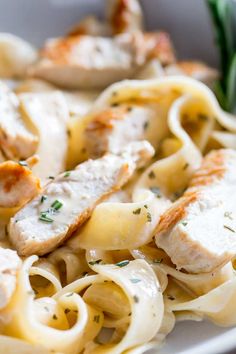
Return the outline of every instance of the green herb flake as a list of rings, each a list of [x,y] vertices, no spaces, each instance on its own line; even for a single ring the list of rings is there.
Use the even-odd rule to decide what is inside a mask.
[[[233,212],[225,212],[224,215],[224,217],[229,218],[231,220],[233,220],[232,213]]]
[[[70,171],[66,171],[64,175],[65,178],[69,177],[71,173]]]
[[[206,114],[202,113],[198,113],[198,118],[203,121],[208,121],[208,116]]]
[[[93,319],[94,322],[99,323],[100,319],[100,315],[95,315]]]
[[[129,280],[134,284],[138,283],[142,280],[141,279],[133,278]]]
[[[133,210],[133,214],[135,215],[139,215],[141,212],[141,208],[137,208],[136,210]]]
[[[149,172],[148,176],[150,179],[154,179],[156,177],[154,171],[150,171],[150,174]]]
[[[125,261],[121,261],[115,264],[117,266],[121,268],[128,265],[130,261],[128,260],[123,260]]]
[[[145,203],[144,208],[148,209],[148,207]]]
[[[147,221],[150,222],[152,221],[152,217],[150,212],[147,212]]]
[[[176,299],[175,298],[173,295],[167,295],[167,298],[172,301]]]
[[[163,262],[163,258],[159,258],[161,259],[154,259],[153,262],[155,264],[161,264]]]
[[[42,194],[40,201],[42,204],[47,198],[47,196],[43,195]]]
[[[133,298],[135,303],[138,303],[139,301],[139,297],[136,295],[134,295]]]
[[[60,201],[56,200],[52,203],[51,207],[55,210],[59,210],[63,205]]]
[[[18,163],[19,165],[24,167],[28,167],[28,163],[24,160],[20,160]]]
[[[184,226],[187,226],[188,222],[187,224],[187,221],[183,221],[180,223]]]
[[[66,297],[70,297],[73,296],[73,293],[70,293],[66,295]]]
[[[143,129],[146,130],[147,130],[148,126],[149,128],[149,123],[150,122],[146,121],[143,126]]]
[[[155,194],[157,198],[161,198],[161,193],[159,188],[157,187],[151,187],[149,188],[151,192]]]
[[[89,265],[95,265],[100,263],[101,261],[102,263],[102,259],[98,259],[98,260],[88,262]]]
[[[42,213],[39,218],[39,220],[47,223],[52,223],[54,220],[50,218],[45,214],[47,213]]]
[[[183,170],[185,170],[189,167],[189,163],[187,163],[183,166]]]
[[[53,176],[48,176],[48,179],[54,180],[56,178]]]
[[[224,224],[224,228],[225,228],[234,233],[236,232],[236,231],[229,226],[225,225]]]
[[[44,306],[45,311],[49,312],[49,308],[46,306]]]

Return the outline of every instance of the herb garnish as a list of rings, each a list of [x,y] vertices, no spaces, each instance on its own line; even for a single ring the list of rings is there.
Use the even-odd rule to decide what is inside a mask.
[[[150,213],[151,212],[147,212],[147,221],[150,222],[152,221],[152,217]]]
[[[70,297],[73,296],[73,293],[70,293],[66,295],[66,297]]]
[[[183,166],[183,170],[185,170],[189,167],[189,163],[187,163]]]
[[[63,205],[60,201],[56,200],[52,203],[51,207],[55,210],[59,210]]]
[[[100,315],[95,315],[93,320],[94,322],[99,323],[100,319]]]
[[[137,295],[134,295],[133,298],[135,303],[138,303],[139,301],[139,299]]]
[[[141,211],[141,208],[137,208],[136,210],[133,210],[133,214],[135,215],[139,215]]]
[[[150,179],[154,179],[155,178],[155,174],[154,171],[150,171],[150,174],[149,172],[148,176]]]
[[[53,176],[48,176],[48,179],[54,180],[56,178]]]
[[[40,201],[42,204],[47,198],[47,196],[43,195],[42,194]]]
[[[66,171],[64,175],[65,178],[70,176],[71,171],[70,173],[70,171]]]
[[[43,214],[42,212],[39,218],[39,220],[44,222],[51,223],[53,222],[53,219],[49,218],[46,214],[45,211]]]
[[[97,260],[88,262],[88,264],[93,265],[99,264],[102,260],[103,259],[99,259]]]
[[[125,261],[121,261],[115,264],[116,266],[120,267],[120,268],[128,265],[130,261],[128,260],[123,260]]]
[[[163,258],[159,258],[161,259],[155,259],[154,258],[153,263],[157,264],[161,264],[163,262]]]
[[[146,121],[143,126],[143,129],[146,130],[149,126],[149,122],[147,121]]]
[[[234,233],[236,232],[236,231],[229,226],[225,225],[224,224],[224,228],[225,228]]]
[[[141,280],[142,279],[133,278],[129,280],[131,281],[131,282],[135,284],[140,282]]]
[[[231,220],[233,220],[232,213],[233,212],[227,212],[227,211],[224,213],[224,217],[226,217],[230,219]]]
[[[149,188],[151,191],[152,192],[156,195],[157,198],[161,198],[161,193],[159,188],[157,187],[151,187]]]
[[[187,224],[187,221],[183,221],[180,223],[184,226],[187,226],[188,222]]]

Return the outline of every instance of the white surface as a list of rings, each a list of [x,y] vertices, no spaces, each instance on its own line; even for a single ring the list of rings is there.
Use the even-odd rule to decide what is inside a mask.
[[[96,13],[101,17],[103,13],[103,1],[94,0],[0,0],[0,31],[9,32],[19,35],[35,44],[40,45],[45,38],[62,34],[74,23],[87,14]],[[184,58],[196,58],[204,60],[211,64],[217,65],[217,53],[214,47],[214,42],[208,14],[203,0],[142,0],[148,28],[151,29],[159,28],[169,31],[175,44],[179,57]],[[236,329],[217,327],[209,323],[197,323],[189,322],[179,323],[173,332],[168,336],[166,345],[161,349],[160,354],[218,354],[234,348],[232,353],[236,353]]]

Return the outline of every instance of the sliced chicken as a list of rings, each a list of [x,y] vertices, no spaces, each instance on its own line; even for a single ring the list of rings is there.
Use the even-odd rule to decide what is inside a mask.
[[[50,183],[45,188],[42,193],[23,208],[11,219],[9,227],[9,233],[10,239],[20,255],[27,255],[34,254],[43,255],[53,250],[66,239],[88,219],[96,205],[102,201],[113,192],[119,189],[132,175],[136,167],[141,162],[147,161],[153,154],[153,148],[146,142],[135,143],[119,156],[109,154],[97,160],[89,160],[80,165],[74,170],[70,172],[65,172],[57,177]]]
[[[219,72],[215,69],[212,68],[201,62],[195,61],[180,61],[166,67],[165,70],[165,74],[169,76],[170,75],[186,75],[192,77],[197,80],[201,81],[210,86],[219,78]]]
[[[138,30],[142,30],[143,26],[143,16],[141,7],[138,0],[107,0],[107,4],[108,20],[112,29],[112,33],[115,34],[119,33],[130,32]]]
[[[182,268],[191,273],[211,272],[217,268],[222,266],[232,259],[236,253],[236,151],[228,149],[223,149],[210,152],[204,159],[201,167],[195,174],[192,179],[189,187],[181,198],[175,202],[173,206],[162,215],[156,230],[156,243],[158,247],[164,249],[178,269]]]
[[[0,247],[0,309],[3,309],[9,302],[15,290],[17,279],[17,273],[22,263],[16,252],[12,250]]]
[[[40,182],[38,178],[34,176],[28,165],[26,161],[20,161],[19,163],[11,161],[7,161],[0,164],[0,207],[9,208],[20,207],[30,200],[38,194],[40,190]]]
[[[85,131],[85,145],[89,156],[95,158],[102,156],[106,152],[118,153],[128,144],[133,141],[148,140],[156,149],[159,139],[160,141],[159,131],[165,131],[158,128],[161,122],[158,118],[158,112],[154,104],[146,105],[132,104],[115,104],[94,115],[93,119],[89,123]]]
[[[168,35],[162,32],[158,33],[149,33],[136,32],[132,33],[125,33],[112,38],[100,37],[96,37],[85,35],[78,35],[69,37],[53,39],[47,41],[45,46],[41,53],[41,59],[36,65],[31,68],[29,73],[34,76],[48,81],[62,87],[74,89],[77,88],[103,88],[117,81],[134,76],[135,72],[151,58],[156,57],[164,64],[171,64],[174,60],[174,56],[171,44]]]
[[[25,159],[35,153],[38,143],[38,139],[36,135],[32,134],[26,125],[19,111],[19,101],[16,95],[4,84],[0,81],[0,144],[0,148],[3,154],[9,159]]]

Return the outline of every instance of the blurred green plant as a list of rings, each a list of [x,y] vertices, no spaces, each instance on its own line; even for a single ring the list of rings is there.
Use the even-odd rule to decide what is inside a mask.
[[[216,38],[220,53],[221,69],[221,78],[215,85],[214,89],[217,97],[223,109],[236,114],[236,0],[207,0],[208,4],[215,28]]]

